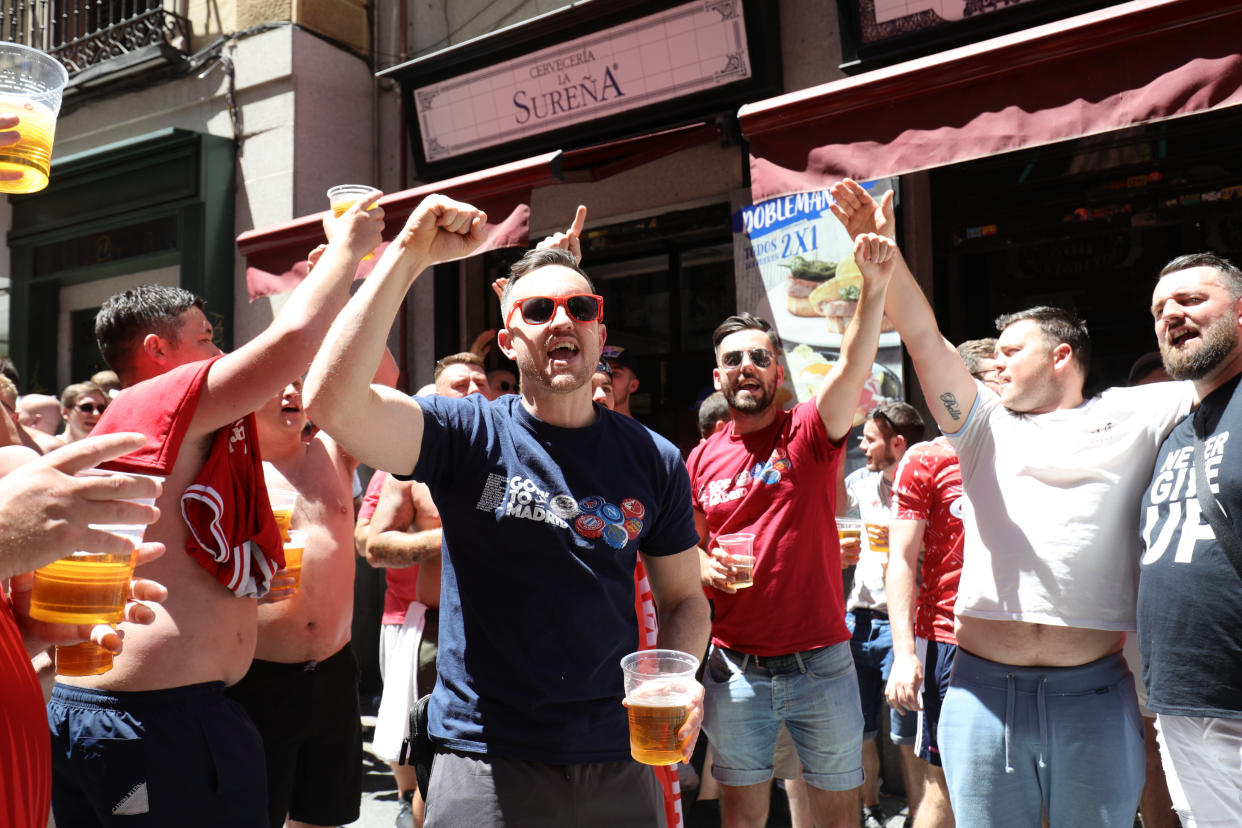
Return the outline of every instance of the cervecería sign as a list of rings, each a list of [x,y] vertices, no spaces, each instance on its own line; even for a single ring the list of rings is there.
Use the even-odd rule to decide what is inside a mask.
[[[415,90],[414,96],[425,158],[433,162],[688,95],[751,77],[741,0],[698,0],[527,55]]]

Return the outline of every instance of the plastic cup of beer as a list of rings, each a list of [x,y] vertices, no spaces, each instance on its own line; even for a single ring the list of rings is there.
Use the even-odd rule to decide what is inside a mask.
[[[101,647],[89,640],[73,645],[56,645],[55,650],[55,673],[61,676],[86,676],[102,674],[113,668],[113,653],[108,649]]]
[[[287,544],[290,538],[292,514],[298,497],[297,492],[290,489],[273,487],[268,487],[268,493],[273,515],[281,534],[282,542]]]
[[[330,207],[335,217],[341,217],[351,206],[360,201],[366,205],[382,192],[377,189],[366,185],[337,185],[327,191]],[[368,253],[362,260],[367,260],[373,258],[374,253]]]
[[[306,537],[306,531],[292,530],[288,541],[283,546],[285,562],[284,567],[273,575],[267,593],[260,599],[260,603],[271,603],[291,598],[299,588]]]
[[[853,518],[838,517],[835,519],[839,541],[854,540],[860,540],[863,529],[863,521]],[[857,563],[857,552],[855,552],[849,561],[843,560],[843,566],[849,566]],[[843,550],[843,557],[846,553]]]
[[[688,717],[688,707],[694,696],[698,658],[683,652],[666,649],[650,649],[629,654],[621,660],[625,689],[625,705],[628,712],[631,754],[636,761],[649,765],[670,765],[681,761],[684,746],[677,734]]]
[[[93,528],[121,535],[131,542],[127,552],[117,553],[80,550],[35,570],[31,596],[30,617],[36,620],[67,624],[115,624],[122,620],[137,554],[137,546],[142,543],[146,524],[90,524]],[[78,476],[113,476],[114,472],[93,469],[80,472]],[[131,502],[153,505],[155,498],[128,498]],[[126,473],[126,476],[162,478],[153,476]]]
[[[880,554],[886,561],[889,553],[889,522],[875,522],[867,521],[865,525],[868,541],[868,547],[871,552]]]
[[[4,41],[0,46],[0,116],[18,115],[19,121],[15,129],[21,137],[17,143],[0,147],[0,193],[32,193],[44,189],[48,183],[55,127],[63,90],[68,81],[67,71],[59,61],[36,49]]]
[[[727,556],[731,570],[729,585],[736,589],[740,589],[753,586],[753,573],[755,558],[753,546],[755,535],[748,533],[733,533],[719,536],[716,540],[716,544]]]

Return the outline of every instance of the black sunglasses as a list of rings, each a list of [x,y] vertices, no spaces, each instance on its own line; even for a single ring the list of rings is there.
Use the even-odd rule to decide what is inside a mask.
[[[735,368],[741,366],[744,355],[748,355],[751,362],[756,368],[763,369],[768,368],[772,363],[774,355],[771,351],[765,348],[758,347],[744,351],[738,350],[721,353],[720,360],[722,365],[728,368]]]
[[[106,405],[99,405],[89,402],[83,402],[72,407],[82,414],[103,414],[107,406]]]
[[[569,296],[551,297],[538,296],[524,298],[515,302],[506,319],[506,327],[510,322],[514,312],[520,310],[523,320],[528,324],[544,324],[552,319],[558,306],[564,306],[569,316],[576,322],[587,323],[602,320],[603,310],[603,300],[601,296],[590,294],[574,294]]]

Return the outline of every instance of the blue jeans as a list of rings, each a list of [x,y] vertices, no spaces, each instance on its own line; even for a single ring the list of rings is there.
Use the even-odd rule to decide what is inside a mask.
[[[1145,778],[1144,732],[1135,694],[1133,678],[1120,652],[1081,666],[1067,668],[1017,667],[987,661],[960,649],[956,653],[937,733],[951,800],[959,828],[1002,826],[1038,828],[1045,808],[1051,825],[1061,828],[1131,828]]]
[[[784,722],[794,742],[807,783],[822,790],[850,790],[862,784],[861,750],[862,720],[852,657],[846,641],[829,647],[773,659],[755,657],[712,645],[703,676],[705,694],[703,727],[714,749],[713,776],[724,785],[740,786],[757,784],[772,779],[774,750],[780,723]]]
[[[864,718],[864,740],[874,739],[877,735],[881,712],[885,703],[885,688],[893,663],[893,650],[890,623],[886,614],[868,609],[859,608],[846,613],[846,622],[851,634],[850,646],[856,669],[862,713]],[[890,712],[890,739],[893,744],[915,744],[917,731],[917,714]]]

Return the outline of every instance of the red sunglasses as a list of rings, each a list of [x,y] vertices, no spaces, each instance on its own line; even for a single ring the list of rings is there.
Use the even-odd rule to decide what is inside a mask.
[[[515,301],[506,319],[506,328],[510,323],[514,312],[520,310],[523,320],[528,324],[544,324],[550,321],[555,315],[557,307],[563,306],[570,319],[583,324],[603,320],[603,297],[592,294],[574,294],[560,297],[533,296]]]

